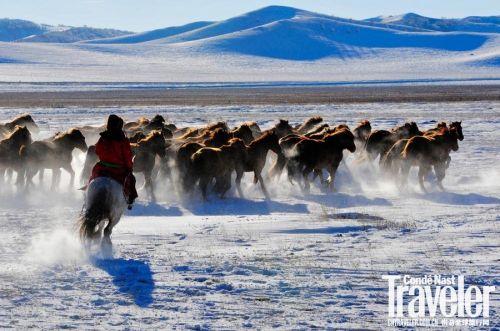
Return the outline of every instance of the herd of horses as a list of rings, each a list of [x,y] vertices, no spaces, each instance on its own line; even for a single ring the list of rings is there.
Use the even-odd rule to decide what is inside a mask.
[[[421,132],[414,121],[388,130],[372,130],[369,120],[363,120],[352,131],[345,123],[331,127],[318,116],[309,118],[304,123],[294,126],[285,120],[280,120],[270,129],[262,130],[256,122],[247,122],[231,130],[225,122],[218,122],[202,127],[179,127],[166,121],[160,114],[150,119],[143,118],[124,124],[124,131],[129,138],[134,155],[134,173],[143,173],[145,180],[145,188],[150,199],[155,200],[155,183],[168,179],[177,192],[191,196],[198,185],[204,200],[208,199],[209,189],[222,198],[230,188],[234,172],[235,184],[239,197],[245,196],[240,183],[246,172],[253,173],[253,183],[259,183],[265,198],[270,198],[266,185],[267,178],[279,179],[285,171],[291,184],[298,182],[305,192],[310,190],[310,182],[319,177],[323,184],[334,190],[335,175],[346,151],[358,154],[355,162],[367,162],[371,164],[378,156],[381,171],[395,178],[400,188],[405,189],[409,172],[412,167],[417,167],[420,186],[425,191],[424,181],[430,171],[434,170],[439,188],[443,189],[442,182],[451,160],[450,153],[458,150],[458,141],[464,139],[460,122],[437,123],[436,127]],[[39,185],[43,184],[44,170],[52,170],[52,190],[59,188],[62,168],[70,174],[70,187],[74,188],[75,172],[72,167],[73,151],[77,149],[85,153],[85,162],[80,176],[81,184],[86,188],[85,203],[79,222],[79,233],[87,247],[97,242],[105,249],[111,248],[111,231],[119,221],[127,206],[121,185],[110,178],[100,177],[88,182],[92,167],[98,161],[94,146],[105,127],[87,126],[72,128],[43,140],[33,140],[33,135],[39,134],[39,127],[30,115],[26,114],[0,125],[0,135],[5,136],[0,142],[0,192],[16,176],[15,182],[18,187],[28,190],[35,186],[33,179],[39,173]],[[274,157],[268,174],[263,174],[270,150]],[[323,175],[325,169],[330,175],[326,180]]]
[[[369,120],[363,120],[352,130],[345,124],[331,126],[318,116],[307,119],[304,123],[292,127],[287,120],[280,120],[270,129],[262,130],[256,122],[246,122],[232,129],[224,122],[213,123],[203,127],[179,127],[166,121],[160,114],[150,119],[143,118],[124,124],[124,131],[130,140],[134,156],[134,173],[143,173],[145,180],[144,186],[150,199],[155,199],[155,184],[161,180],[169,180],[177,191],[192,195],[198,185],[204,200],[208,199],[209,189],[223,198],[230,188],[235,173],[234,183],[240,197],[244,196],[240,181],[246,172],[253,173],[253,183],[259,184],[266,198],[270,198],[264,178],[280,178],[285,171],[291,184],[298,183],[305,191],[309,190],[311,182],[318,178],[333,191],[337,168],[342,161],[345,151],[358,154],[356,162],[372,162],[378,157],[381,170],[395,178],[400,188],[405,188],[410,167],[418,167],[418,177],[421,189],[425,191],[424,181],[430,171],[434,170],[439,187],[443,189],[442,182],[451,159],[450,152],[458,150],[458,141],[463,139],[461,122],[439,123],[434,127],[422,132],[414,121],[388,130],[372,130]],[[39,127],[28,113],[0,125],[0,135],[5,136],[0,142],[0,180],[3,186],[17,175],[15,181],[18,186],[28,189],[35,186],[33,179],[38,173],[41,183],[46,169],[52,170],[52,189],[58,189],[62,168],[70,174],[70,187],[74,187],[75,172],[72,167],[73,149],[86,153],[84,166],[80,176],[82,186],[86,184],[93,166],[97,161],[94,144],[105,127],[85,126],[72,128],[43,140],[33,140],[33,135],[39,134]],[[270,150],[273,155],[269,173],[263,174]],[[324,179],[323,170],[328,172],[330,178]]]

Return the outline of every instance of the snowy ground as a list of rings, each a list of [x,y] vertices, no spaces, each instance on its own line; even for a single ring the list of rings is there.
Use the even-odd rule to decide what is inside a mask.
[[[108,113],[115,112],[129,119],[161,113],[177,124],[201,124],[215,120],[226,120],[232,125],[247,120],[256,120],[265,128],[281,117],[297,123],[312,115],[321,115],[331,124],[345,122],[350,125],[363,118],[369,118],[375,128],[389,128],[408,119],[415,120],[422,129],[434,126],[429,120],[463,120],[465,139],[456,152],[444,183],[449,191],[439,192],[432,186],[429,194],[419,192],[413,175],[410,193],[400,194],[389,181],[381,179],[373,169],[356,163],[351,155],[340,170],[337,193],[325,193],[317,185],[308,196],[288,184],[284,177],[277,183],[269,183],[273,201],[266,201],[247,175],[244,190],[249,193],[247,200],[237,199],[232,191],[225,200],[182,202],[166,182],[157,189],[161,197],[156,205],[143,200],[116,226],[113,236],[114,254],[112,258],[84,254],[74,235],[74,225],[82,204],[82,194],[73,189],[52,193],[45,188],[25,195],[11,187],[2,187],[0,206],[0,328],[155,329],[251,329],[366,328],[383,329],[386,323],[387,285],[380,277],[386,273],[466,275],[466,283],[499,286],[500,153],[500,102],[475,102],[471,103],[370,104],[292,106],[172,107],[74,109],[31,109],[32,116],[42,125],[42,136],[78,124],[101,124]],[[499,327],[500,297],[496,293],[491,302],[491,324]],[[1,109],[0,122],[26,111],[22,109]],[[81,165],[82,155],[77,154],[76,166]]]

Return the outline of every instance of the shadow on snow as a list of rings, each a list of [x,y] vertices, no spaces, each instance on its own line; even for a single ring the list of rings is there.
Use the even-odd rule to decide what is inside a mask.
[[[150,267],[146,262],[138,260],[118,258],[116,259],[97,259],[93,262],[95,266],[109,274],[112,278],[113,284],[117,287],[118,291],[132,297],[135,304],[141,307],[147,307],[153,302],[152,293],[154,289],[155,285]]]

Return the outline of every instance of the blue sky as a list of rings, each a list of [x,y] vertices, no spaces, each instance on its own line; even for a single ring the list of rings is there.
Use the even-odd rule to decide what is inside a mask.
[[[270,5],[285,5],[342,17],[359,19],[382,15],[398,14],[408,12],[415,12],[426,16],[437,17],[462,17],[472,15],[500,15],[500,0],[341,0],[277,0],[273,1],[259,0],[104,0],[0,0],[0,17],[19,18],[31,20],[41,23],[79,26],[86,25],[96,27],[106,27],[124,29],[134,31],[142,31],[169,26],[179,25],[199,20],[222,20],[246,12]]]

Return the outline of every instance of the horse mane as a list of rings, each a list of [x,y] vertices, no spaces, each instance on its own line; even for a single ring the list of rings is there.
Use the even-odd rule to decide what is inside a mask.
[[[320,116],[315,116],[308,118],[303,124],[302,126],[309,125],[316,123],[319,123],[323,121],[323,118]]]
[[[361,120],[358,124],[356,128],[360,128],[369,127],[371,128],[371,124],[369,120],[365,119]]]
[[[16,125],[14,129],[10,132],[6,134],[4,134],[4,139],[0,141],[3,141],[15,139],[23,134],[30,133],[27,127],[18,125]]]
[[[191,137],[191,135],[196,131],[197,133],[198,129],[196,128],[188,128],[185,133],[181,136],[176,139],[183,140],[184,140],[190,137]]]
[[[205,129],[211,131],[212,131],[218,128],[226,129],[228,128],[226,123],[221,121],[218,122],[209,124],[208,124]]]
[[[447,126],[446,122],[442,121],[444,122],[439,122],[436,126],[437,129],[447,128]]]
[[[260,137],[259,137],[252,141],[251,144],[253,144],[269,138],[271,136],[276,134],[274,129],[273,129],[265,131]]]
[[[138,145],[140,143],[147,143],[156,138],[159,136],[163,137],[163,136],[161,131],[153,130],[149,133],[143,138],[138,141]]]
[[[27,122],[33,122],[34,124],[34,121],[31,115],[29,114],[23,114],[18,116],[11,121],[11,124],[18,124],[16,123],[24,121]]]

